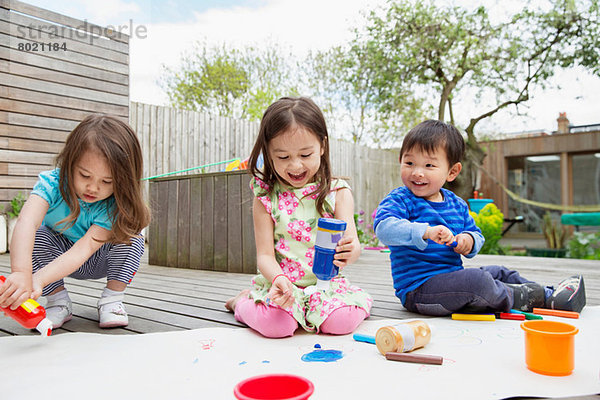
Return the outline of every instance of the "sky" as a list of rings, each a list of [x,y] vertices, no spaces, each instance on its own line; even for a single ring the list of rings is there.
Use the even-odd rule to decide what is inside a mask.
[[[168,99],[159,82],[164,66],[175,68],[179,65],[182,55],[192,49],[195,42],[202,40],[209,44],[256,45],[267,42],[276,43],[290,49],[300,56],[311,50],[324,50],[352,39],[351,28],[364,23],[364,12],[384,4],[385,0],[169,0],[25,0],[25,2],[98,25],[127,26],[122,31],[131,35],[130,44],[130,100],[149,104],[168,105]],[[555,131],[559,112],[566,112],[572,126],[600,123],[600,79],[578,69],[556,74],[550,89],[534,91],[526,106],[520,108],[521,117],[503,111],[478,126],[484,132],[512,133],[535,130]],[[490,14],[500,13],[518,6],[519,0],[481,0],[491,9]],[[470,7],[477,5],[477,0],[441,0],[445,3]],[[136,28],[143,25],[145,34],[135,35]],[[454,104],[455,112],[459,105]]]

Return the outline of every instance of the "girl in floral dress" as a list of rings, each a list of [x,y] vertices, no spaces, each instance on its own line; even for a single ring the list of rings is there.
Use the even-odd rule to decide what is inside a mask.
[[[368,293],[350,283],[341,273],[331,281],[329,289],[306,295],[303,289],[316,283],[316,276],[311,272],[318,217],[340,218],[348,224],[343,238],[337,244],[334,264],[341,269],[357,260],[360,254],[360,247],[354,222],[354,202],[348,183],[339,179],[332,179],[329,158],[328,132],[322,112],[311,99],[302,98],[283,98],[270,105],[263,116],[258,136],[249,160],[249,170],[253,176],[251,187],[254,193],[253,213],[259,275],[252,279],[252,289],[243,291],[226,302],[226,307],[235,313],[235,318],[267,337],[275,338],[292,336],[299,324],[307,331],[334,334],[349,334],[369,315],[372,299]],[[264,158],[264,166],[259,170],[258,161],[261,154]]]

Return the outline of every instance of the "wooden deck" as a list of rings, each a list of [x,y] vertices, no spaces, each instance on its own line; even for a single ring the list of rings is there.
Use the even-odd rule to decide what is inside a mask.
[[[148,265],[146,256],[142,266],[127,291],[125,302],[131,324],[127,328],[99,329],[97,323],[96,302],[105,283],[101,280],[81,281],[67,278],[66,285],[74,304],[74,318],[53,334],[59,334],[67,332],[91,332],[109,334],[134,334],[183,330],[210,327],[243,327],[224,307],[225,300],[248,286],[252,275],[245,274],[172,268]],[[539,283],[556,285],[560,280],[572,274],[579,273],[584,274],[588,305],[600,305],[600,261],[480,255],[464,262],[466,266],[474,266],[498,264],[517,269],[524,276]],[[357,263],[349,267],[345,271],[351,282],[368,291],[375,299],[371,319],[392,318],[413,318],[418,315],[405,311],[394,294],[390,273],[390,263],[388,255],[377,251],[364,251]],[[21,327],[9,317],[0,316],[0,336],[38,334]],[[8,274],[10,270],[9,254],[2,254],[0,258],[0,274]]]

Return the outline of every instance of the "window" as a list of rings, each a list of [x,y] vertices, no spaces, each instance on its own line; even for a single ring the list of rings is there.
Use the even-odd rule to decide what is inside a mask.
[[[545,155],[541,156],[519,157],[508,158],[508,188],[521,197],[534,201],[556,204],[561,204],[560,159],[560,155]],[[533,232],[541,232],[542,220],[546,210],[538,207],[532,206],[516,201],[509,197],[508,206],[510,218],[519,215],[524,216],[524,223],[518,227],[518,231]],[[554,212],[557,218],[560,213]]]

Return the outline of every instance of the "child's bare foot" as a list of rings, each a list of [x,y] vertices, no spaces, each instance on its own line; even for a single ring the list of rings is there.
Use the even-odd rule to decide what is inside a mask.
[[[225,308],[231,312],[234,312],[237,302],[244,297],[248,298],[248,297],[250,293],[250,289],[245,289],[235,296],[227,300],[225,304]]]

